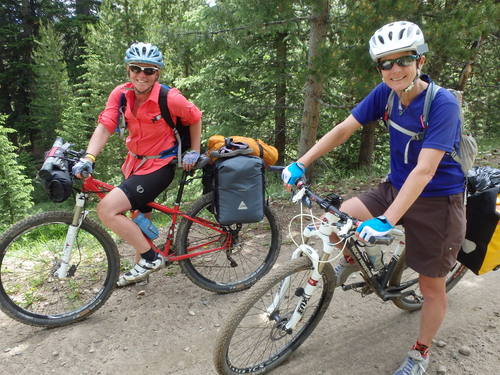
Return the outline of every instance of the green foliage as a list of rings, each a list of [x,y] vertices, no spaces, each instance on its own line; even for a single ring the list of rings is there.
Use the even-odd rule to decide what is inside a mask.
[[[205,0],[115,0],[72,2],[33,2],[31,9],[11,0],[5,0],[0,8],[0,28],[5,43],[1,44],[0,84],[5,94],[0,100],[0,112],[8,114],[7,126],[17,130],[8,137],[19,149],[21,163],[27,166],[36,165],[45,141],[54,136],[39,132],[41,128],[51,133],[55,131],[81,148],[85,147],[111,90],[117,85],[127,80],[123,66],[123,52],[133,41],[146,41],[158,44],[165,56],[166,65],[160,81],[177,87],[203,111],[204,139],[215,133],[254,136],[273,144],[277,119],[284,108],[286,127],[285,163],[296,158],[304,107],[304,85],[306,81],[311,11],[314,1],[218,0],[210,7]],[[464,89],[467,127],[477,136],[490,138],[498,133],[498,63],[499,49],[497,28],[500,7],[495,0],[470,1],[466,0],[438,1],[403,0],[331,0],[328,34],[315,68],[325,78],[321,104],[319,137],[345,118],[349,112],[381,79],[368,55],[368,39],[376,29],[391,21],[406,19],[421,25],[430,49],[424,69],[441,86],[456,88],[468,63],[472,70]],[[361,140],[359,131],[345,144],[321,159],[317,176],[348,176],[356,166]],[[117,183],[121,177],[119,167],[125,154],[124,141],[114,135],[97,161],[97,177]],[[54,99],[49,85],[41,85],[43,75],[66,90],[55,74],[66,61],[73,93],[57,93],[59,98]],[[373,170],[382,173],[387,169],[387,133],[377,129]],[[52,47],[53,53],[40,51],[40,59],[32,63],[38,52],[31,53],[34,40]],[[58,49],[54,44],[57,36],[48,37],[49,20],[63,38]],[[277,47],[281,39],[285,45],[285,57],[280,57]],[[32,91],[32,70],[40,74]],[[62,127],[50,119],[62,116]],[[44,59],[54,61],[50,66],[44,65]],[[60,113],[59,100],[63,103],[64,111]],[[277,95],[285,96],[278,105]],[[36,121],[28,121],[30,113]],[[279,87],[286,89],[279,95]]]
[[[36,129],[35,139],[37,143],[34,148],[38,150],[45,151],[52,145],[56,135],[56,128],[61,125],[62,113],[72,93],[69,87],[66,65],[63,59],[62,42],[62,36],[56,33],[52,24],[50,24],[40,26],[40,36],[36,43],[33,53],[35,80],[33,86],[33,97],[31,105],[31,120],[34,129]]]
[[[86,40],[86,46],[84,56],[84,68],[86,72],[82,78],[82,83],[76,86],[76,93],[64,113],[63,119],[64,127],[60,134],[64,139],[84,149],[94,129],[99,114],[104,108],[108,95],[118,84],[123,83],[126,79],[123,57],[126,49],[133,41],[144,40],[143,24],[145,22],[142,4],[123,0],[121,1],[104,1],[100,9],[99,20],[95,25],[90,25]],[[98,178],[102,178],[110,182],[118,182],[120,174],[119,169],[125,155],[124,141],[113,135],[98,160],[97,165]]]
[[[8,139],[7,134],[16,132],[15,130],[4,127],[5,119],[5,115],[0,115],[0,149],[3,151],[0,154],[0,209],[2,213],[0,217],[0,229],[4,229],[8,225],[23,217],[32,205],[31,193],[33,189],[31,182],[23,173],[25,168],[18,161],[17,149]]]

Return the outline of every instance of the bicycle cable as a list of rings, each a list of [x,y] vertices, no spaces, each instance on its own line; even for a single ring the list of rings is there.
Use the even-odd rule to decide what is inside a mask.
[[[300,202],[300,213],[291,218],[288,227],[289,236],[293,243],[297,248],[301,246],[295,241],[291,227],[293,222],[298,218],[300,218],[300,228],[303,228],[304,228],[304,217],[310,217],[311,223],[314,227],[317,231],[323,221],[321,218],[317,217],[312,213],[312,209],[309,209],[309,213],[304,213],[303,206]],[[347,245],[347,238],[344,238],[333,244],[335,246],[343,242],[344,243],[338,254],[326,261],[318,260],[318,263],[331,263],[337,260],[343,253]],[[300,232],[302,244],[305,244],[304,233],[303,229]],[[319,224],[318,226],[316,223],[317,221]]]

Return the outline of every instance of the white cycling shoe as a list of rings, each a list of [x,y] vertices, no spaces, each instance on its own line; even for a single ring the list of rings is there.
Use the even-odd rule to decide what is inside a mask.
[[[408,354],[403,363],[396,371],[393,375],[421,375],[425,373],[427,368],[429,364],[429,356],[423,357],[421,353],[417,350],[413,349],[408,352]]]
[[[157,271],[165,265],[165,261],[164,257],[159,254],[154,261],[150,262],[142,258],[139,261],[131,270],[121,275],[120,276],[117,282],[117,286],[121,287],[141,281],[147,278],[150,273]]]

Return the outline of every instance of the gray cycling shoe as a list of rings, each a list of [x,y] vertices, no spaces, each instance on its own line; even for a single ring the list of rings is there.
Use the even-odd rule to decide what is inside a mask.
[[[429,364],[429,356],[423,357],[421,353],[417,350],[411,349],[402,365],[395,371],[393,375],[421,375],[425,373],[427,368]]]
[[[139,282],[147,278],[150,273],[157,271],[165,265],[165,261],[164,257],[159,254],[154,261],[150,262],[142,258],[140,260],[131,270],[121,275],[120,276],[117,282],[117,287],[121,287]]]
[[[340,286],[344,284],[349,276],[353,273],[357,271],[360,271],[360,267],[356,264],[352,264],[348,262],[345,258],[346,257],[341,257],[340,261],[334,266],[334,270],[337,277],[337,286]]]

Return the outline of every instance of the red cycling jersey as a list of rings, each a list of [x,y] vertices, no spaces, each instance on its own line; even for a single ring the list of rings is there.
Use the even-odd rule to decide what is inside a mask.
[[[121,93],[125,93],[127,105],[125,112],[125,119],[127,123],[128,135],[126,139],[126,145],[129,151],[121,170],[127,179],[131,174],[142,175],[151,173],[170,163],[174,156],[163,159],[148,159],[138,168],[142,160],[132,154],[144,156],[157,155],[161,152],[170,148],[175,144],[175,138],[172,130],[162,117],[158,101],[159,93],[161,85],[156,81],[148,98],[137,110],[136,116],[132,110],[135,99],[132,83],[129,82],[118,86],[110,93],[105,109],[99,115],[98,122],[106,127],[110,134],[114,132],[120,119],[120,99]],[[202,118],[202,112],[182,95],[179,90],[173,88],[168,91],[168,106],[172,119],[176,124],[177,118],[181,120],[182,124],[187,126],[197,123]]]

